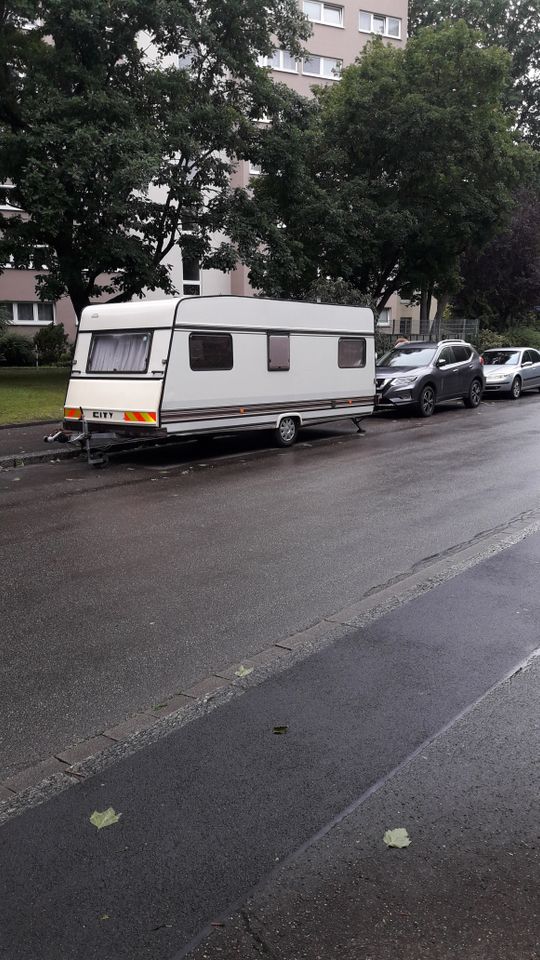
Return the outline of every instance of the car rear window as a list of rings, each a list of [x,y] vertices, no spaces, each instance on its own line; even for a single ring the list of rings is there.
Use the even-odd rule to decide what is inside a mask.
[[[92,337],[87,368],[87,372],[96,373],[143,373],[147,371],[151,340],[151,331],[138,331],[136,332],[104,333],[94,333]]]
[[[482,354],[485,365],[514,365],[518,363],[520,355],[518,352],[508,351],[488,351]]]

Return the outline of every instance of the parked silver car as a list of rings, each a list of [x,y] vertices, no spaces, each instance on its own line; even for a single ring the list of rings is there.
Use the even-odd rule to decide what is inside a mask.
[[[500,392],[508,393],[512,399],[517,400],[523,391],[529,389],[540,389],[540,353],[534,349],[508,347],[487,350],[481,355],[484,362],[485,393]]]

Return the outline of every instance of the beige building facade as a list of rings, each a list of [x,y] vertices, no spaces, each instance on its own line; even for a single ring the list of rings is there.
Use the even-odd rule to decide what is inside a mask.
[[[298,61],[285,50],[276,50],[266,64],[275,80],[284,83],[302,95],[309,96],[314,85],[339,83],[340,69],[354,62],[374,34],[380,35],[386,43],[400,47],[405,44],[407,35],[407,0],[374,0],[368,3],[363,0],[344,0],[328,3],[323,0],[298,0],[311,25],[312,33],[305,45],[309,55]],[[30,336],[41,326],[51,322],[62,323],[71,341],[76,333],[76,318],[69,299],[65,298],[56,303],[39,304],[35,290],[36,273],[31,270],[12,269],[9,265],[0,276],[0,310],[12,323],[15,332]],[[183,262],[178,248],[167,257],[174,285],[180,293],[188,295],[216,294],[249,296],[254,293],[249,284],[246,268],[240,267],[228,275],[216,270],[201,270],[196,262]],[[419,308],[403,302],[395,294],[378,320],[381,331],[409,335],[419,332]],[[246,186],[258,170],[241,163],[234,174],[233,185]],[[153,299],[164,296],[159,290],[146,294]],[[0,212],[9,215],[13,208],[5,207]]]

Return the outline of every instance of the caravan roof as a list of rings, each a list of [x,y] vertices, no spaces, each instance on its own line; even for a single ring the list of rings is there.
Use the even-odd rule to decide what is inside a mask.
[[[367,308],[285,300],[274,300],[262,298],[227,296],[201,296],[138,301],[116,304],[95,304],[84,309],[79,330],[151,328],[173,326],[260,330],[277,329],[305,331],[338,332],[361,334],[374,334],[374,320],[372,311]]]

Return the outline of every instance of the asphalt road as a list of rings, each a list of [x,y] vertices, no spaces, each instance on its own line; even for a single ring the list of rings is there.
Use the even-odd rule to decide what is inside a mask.
[[[427,557],[447,551],[538,506],[540,396],[530,394],[518,403],[484,403],[477,412],[449,407],[427,421],[387,418],[370,425],[362,438],[349,431],[306,431],[305,444],[288,451],[262,450],[263,440],[245,438],[126,459],[100,472],[77,463],[48,464],[0,473],[0,495],[3,503],[0,565],[3,597],[0,692],[0,778],[99,731],[203,677],[329,615],[372,588],[410,570]],[[214,455],[233,452],[235,459],[219,462]]]
[[[209,948],[211,960],[249,960],[262,956],[283,960],[396,959],[534,960],[538,955],[538,672],[515,673],[516,667],[538,647],[540,534],[534,534],[399,607],[363,629],[351,628],[341,639],[156,742],[152,742],[55,797],[22,813],[0,826],[0,957],[4,960],[181,960],[204,929],[217,922],[262,879],[305,844],[312,844],[242,914],[242,924],[221,927]],[[414,842],[409,851],[387,851],[381,840],[386,829],[406,825]],[[91,813],[111,806],[121,816],[117,823],[99,832],[89,821]],[[344,815],[343,827],[334,841],[327,828]],[[498,681],[511,672],[514,676],[512,689]],[[289,727],[283,736],[272,734],[276,723]],[[324,843],[310,843],[322,830]]]

